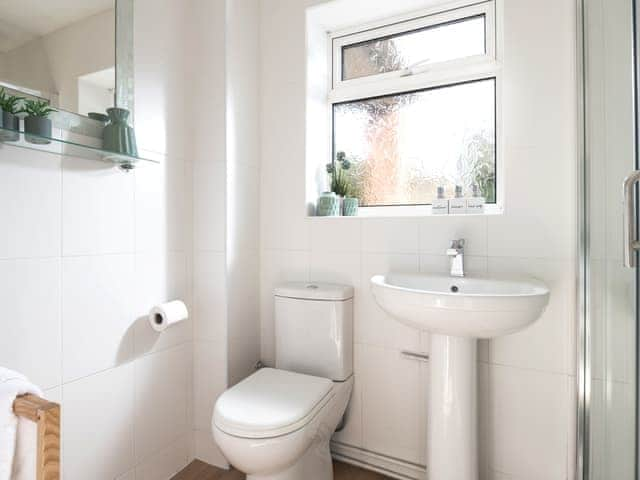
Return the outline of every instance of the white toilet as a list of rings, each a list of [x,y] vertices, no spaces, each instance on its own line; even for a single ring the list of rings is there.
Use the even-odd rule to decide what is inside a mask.
[[[221,395],[215,405],[213,419],[213,431],[216,442],[230,463],[239,470],[247,474],[247,480],[331,480],[333,476],[329,442],[347,407],[353,385],[353,288],[349,286],[317,283],[289,283],[275,289],[276,368],[262,368]]]

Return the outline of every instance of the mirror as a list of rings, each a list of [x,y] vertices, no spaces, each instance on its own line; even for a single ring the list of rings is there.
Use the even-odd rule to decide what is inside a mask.
[[[0,5],[0,84],[10,93],[22,96],[47,100],[51,106],[62,113],[67,112],[85,117],[92,112],[103,113],[110,107],[119,106],[130,110],[132,105],[132,58],[132,0],[1,0]],[[77,124],[77,120],[65,123]]]

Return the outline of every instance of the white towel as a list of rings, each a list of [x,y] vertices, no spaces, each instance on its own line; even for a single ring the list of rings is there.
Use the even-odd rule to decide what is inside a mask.
[[[0,366],[0,480],[35,480],[35,468],[37,451],[37,424],[27,419],[19,419],[13,412],[13,404],[17,396],[28,394],[42,395],[40,389],[31,383],[25,376]]]

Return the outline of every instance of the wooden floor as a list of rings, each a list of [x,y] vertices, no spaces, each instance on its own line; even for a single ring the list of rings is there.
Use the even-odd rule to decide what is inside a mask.
[[[224,470],[216,468],[198,460],[195,460],[178,474],[174,476],[172,480],[244,480],[245,476],[241,473],[235,470]],[[353,466],[338,462],[334,462],[334,480],[388,480],[388,477]]]

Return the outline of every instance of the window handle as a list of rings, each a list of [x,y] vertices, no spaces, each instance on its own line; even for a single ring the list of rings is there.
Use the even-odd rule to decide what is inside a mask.
[[[401,77],[411,76],[419,73],[423,73],[429,69],[424,66],[430,62],[430,58],[426,58],[407,67],[401,71]],[[421,66],[423,68],[417,68]]]
[[[637,224],[636,221],[636,213],[634,193],[634,187],[640,180],[640,170],[635,170],[624,179],[623,186],[624,207],[623,226],[624,248],[624,266],[628,268],[635,268],[637,264],[635,252],[640,248],[640,243],[636,237]]]

